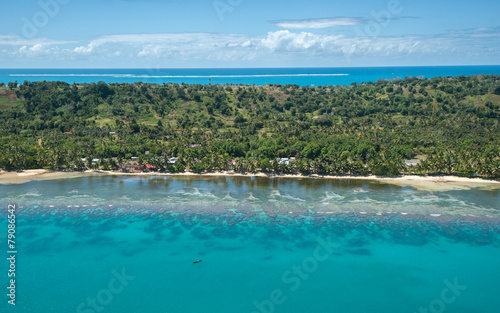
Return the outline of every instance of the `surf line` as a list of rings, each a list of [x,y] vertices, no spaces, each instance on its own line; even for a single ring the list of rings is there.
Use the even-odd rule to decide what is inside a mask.
[[[14,77],[20,76],[33,77],[103,77],[126,78],[240,78],[279,77],[324,77],[345,76],[349,76],[350,74],[313,74],[266,74],[244,75],[154,75],[132,74],[9,74],[9,76]]]

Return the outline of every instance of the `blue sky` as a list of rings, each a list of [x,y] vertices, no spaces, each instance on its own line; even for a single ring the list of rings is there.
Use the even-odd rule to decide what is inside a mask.
[[[20,0],[3,2],[0,18],[0,68],[175,68],[224,67],[323,67],[431,65],[477,65],[500,64],[500,1],[426,0],[365,0],[349,1],[327,0],[289,1],[256,0]]]

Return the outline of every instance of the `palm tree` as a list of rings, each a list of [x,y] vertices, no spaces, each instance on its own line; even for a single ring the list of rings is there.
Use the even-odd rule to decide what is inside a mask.
[[[248,172],[254,173],[257,168],[257,163],[255,159],[251,159],[246,161],[247,167]]]
[[[279,163],[276,158],[275,160],[274,158],[270,160],[270,163],[272,168],[275,173],[278,173],[279,171]]]

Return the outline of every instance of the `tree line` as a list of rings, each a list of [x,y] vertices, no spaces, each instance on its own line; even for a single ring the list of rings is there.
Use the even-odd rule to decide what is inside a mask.
[[[230,170],[246,172],[264,171],[282,173],[350,174],[355,175],[446,174],[500,178],[500,75],[478,75],[426,79],[408,78],[397,81],[381,80],[348,86],[248,85],[153,84],[139,82],[131,84],[113,83],[70,84],[56,81],[9,83],[0,94],[0,168],[8,170],[43,168],[58,170],[81,170],[86,168],[117,169],[134,158],[141,164],[151,164],[161,171],[181,172],[187,170],[196,172]],[[405,159],[419,159],[417,166],[405,166]],[[172,157],[177,157],[176,163],[168,162]]]

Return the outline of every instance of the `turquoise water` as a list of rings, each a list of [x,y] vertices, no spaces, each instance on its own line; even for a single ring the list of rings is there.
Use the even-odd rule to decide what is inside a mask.
[[[0,185],[0,203],[4,214],[7,203],[18,205],[17,235],[17,304],[15,308],[8,305],[6,295],[0,306],[2,312],[305,312],[419,312],[426,307],[432,312],[496,312],[500,304],[498,278],[500,274],[500,227],[498,215],[499,191],[491,190],[429,192],[366,181],[336,181],[305,179],[224,178],[120,177],[93,176],[71,179],[28,183],[20,185]],[[0,241],[5,242],[7,222],[4,217],[0,224]],[[0,262],[2,282],[6,282],[7,262]]]
[[[495,65],[487,66],[435,66],[413,67],[372,67],[338,68],[258,68],[236,69],[159,69],[155,68],[145,69],[0,69],[0,82],[6,83],[16,81],[21,83],[25,80],[32,81],[64,81],[68,83],[90,83],[99,81],[125,83],[134,83],[139,81],[159,84],[171,82],[176,83],[201,84],[224,84],[228,83],[235,84],[263,85],[268,84],[296,84],[301,86],[310,85],[350,85],[351,83],[374,82],[380,79],[403,78],[407,76],[420,76],[427,78],[442,76],[455,76],[485,74],[500,74],[500,66]]]

